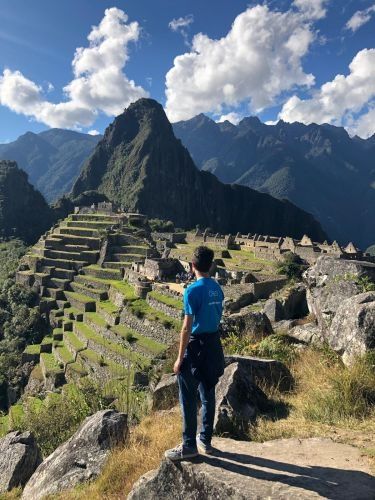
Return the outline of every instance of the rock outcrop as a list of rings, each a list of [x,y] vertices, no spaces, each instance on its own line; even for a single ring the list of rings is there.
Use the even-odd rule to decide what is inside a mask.
[[[343,301],[339,307],[333,320],[327,337],[331,347],[342,355],[344,363],[349,364],[357,356],[365,354],[370,349],[375,349],[375,292],[367,292],[349,298]]]
[[[271,323],[267,316],[262,312],[254,312],[250,307],[244,307],[240,312],[232,314],[223,318],[223,323],[222,323],[224,332],[234,332],[238,335],[252,335],[255,339],[260,340],[273,332]]]
[[[8,434],[0,440],[0,494],[9,491],[14,488],[21,487],[25,485],[41,462],[42,460],[41,454],[33,435],[29,432],[22,433],[17,431]]]
[[[216,387],[216,406],[214,426],[214,432],[220,435],[224,435],[232,437],[245,437],[249,426],[253,422],[260,411],[266,411],[268,404],[268,398],[260,388],[256,385],[252,376],[245,369],[243,364],[235,362],[226,367],[224,373]]]
[[[167,460],[163,461],[159,469],[149,472],[135,484],[127,500],[173,500],[182,498],[187,500],[208,499],[254,500],[259,499],[306,499],[328,498],[332,500],[374,500],[375,480],[367,459],[362,456],[360,450],[352,446],[332,442],[330,439],[314,438],[308,439],[290,439],[271,441],[265,443],[243,442],[220,438],[216,438],[212,441],[216,451],[214,456],[201,456],[196,459],[175,464]]]
[[[164,374],[155,388],[152,393],[152,404],[151,406],[153,411],[170,409],[177,404],[179,394],[177,378],[174,374]]]
[[[49,495],[71,488],[82,482],[94,479],[99,475],[104,465],[110,450],[125,439],[127,431],[127,415],[113,410],[103,410],[86,419],[78,431],[65,443],[58,448],[41,463],[25,487],[22,498],[26,500],[37,500]]]
[[[367,262],[338,259],[330,256],[323,256],[318,258],[316,264],[308,269],[304,274],[304,280],[307,286],[307,299],[310,312],[316,317],[318,324],[324,333],[328,331],[331,325],[333,318],[342,302],[347,299],[362,292],[359,282],[360,279],[366,277],[371,280],[375,281],[375,264]]]
[[[324,231],[311,215],[285,200],[278,200],[270,196],[242,186],[222,184],[212,173],[199,171],[194,164],[188,152],[176,137],[161,105],[152,99],[140,99],[128,107],[106,130],[104,136],[83,168],[73,187],[72,196],[76,197],[87,191],[95,190],[105,195],[112,201],[122,205],[129,211],[139,211],[153,217],[172,220],[179,227],[191,228],[199,224],[223,233],[233,232],[284,235],[300,238],[307,232],[314,241],[323,241],[326,237]]]

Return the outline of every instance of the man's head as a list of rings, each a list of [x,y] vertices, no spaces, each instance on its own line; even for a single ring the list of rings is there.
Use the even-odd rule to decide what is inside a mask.
[[[208,273],[211,267],[213,260],[214,256],[214,252],[210,248],[203,246],[199,246],[194,250],[192,262],[193,270],[203,274]]]

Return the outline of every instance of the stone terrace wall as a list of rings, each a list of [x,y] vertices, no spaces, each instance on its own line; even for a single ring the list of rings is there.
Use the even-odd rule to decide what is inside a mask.
[[[253,291],[256,300],[268,298],[272,293],[282,288],[287,282],[287,278],[279,278],[273,280],[258,282],[249,284],[249,291]]]
[[[154,298],[147,295],[147,301],[150,306],[170,316],[175,319],[180,320],[182,315],[182,303],[181,305],[181,309],[177,309],[173,307],[167,305],[154,299]]]
[[[159,342],[166,344],[171,344],[177,335],[177,334],[173,329],[169,329],[165,328],[162,324],[144,319],[139,319],[132,314],[125,308],[121,311],[120,319],[120,323],[133,329],[146,337],[150,337]]]

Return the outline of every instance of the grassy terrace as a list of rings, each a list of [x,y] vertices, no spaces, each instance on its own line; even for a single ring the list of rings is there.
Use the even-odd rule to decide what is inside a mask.
[[[208,243],[208,245],[215,253],[215,258],[221,258],[224,262],[226,268],[230,270],[235,270],[240,269],[257,272],[261,272],[263,274],[275,274],[275,269],[272,262],[264,259],[257,258],[252,251],[246,249],[236,250],[229,250],[230,258],[223,258],[221,257],[221,253],[224,249],[220,246]],[[185,260],[190,261],[194,250],[198,245],[198,243],[187,243],[185,244],[176,244],[177,248],[171,250],[171,257],[181,256]]]
[[[88,312],[86,313],[85,314],[85,318],[89,320],[99,326],[104,328],[108,327],[108,325],[104,318],[98,313],[96,312]]]
[[[127,367],[104,358],[97,353],[91,349],[86,349],[79,353],[79,358],[103,367],[108,369],[112,376],[117,377],[123,377],[128,374],[129,370]]]
[[[138,365],[143,367],[148,366],[150,362],[148,359],[141,355],[132,351],[121,345],[111,341],[99,335],[92,330],[85,324],[77,323],[76,327],[82,336],[98,345],[100,345],[107,350],[117,354],[125,358]]]
[[[138,298],[127,305],[132,314],[141,319],[144,318],[154,322],[160,322],[166,328],[176,329],[177,330],[181,328],[182,322],[174,319],[170,317],[162,312],[157,310],[152,307],[143,299]]]
[[[129,342],[136,341],[137,345],[143,348],[151,353],[155,355],[159,354],[167,349],[167,345],[158,342],[142,335],[127,327],[123,325],[111,326],[111,330],[128,341]]]
[[[46,373],[51,375],[62,372],[63,371],[58,362],[55,358],[53,354],[49,353],[41,353],[40,357],[43,362],[44,365],[46,370]]]
[[[32,344],[34,345],[29,345],[25,348],[24,352],[27,354],[32,355],[36,355],[40,353],[40,344]]]
[[[182,299],[179,299],[168,296],[163,294],[156,291],[151,291],[148,295],[158,301],[170,307],[180,310],[182,309]]]
[[[119,308],[109,300],[105,300],[107,301],[103,301],[97,302],[97,306],[99,310],[103,310],[105,312],[109,314],[117,314],[119,310]]]
[[[74,362],[74,359],[72,355],[68,349],[63,342],[59,342],[55,347],[55,350],[61,360],[65,365]]]
[[[79,339],[77,337],[73,332],[65,332],[64,337],[65,342],[66,342],[73,347],[76,352],[77,352],[86,348],[86,345]]]

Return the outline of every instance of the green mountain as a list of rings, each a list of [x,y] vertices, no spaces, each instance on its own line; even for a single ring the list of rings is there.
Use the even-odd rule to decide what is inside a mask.
[[[72,131],[57,129],[51,129],[38,134],[29,132],[19,137],[16,141],[6,144],[0,144],[0,159],[15,160],[21,168],[27,172],[30,181],[36,188],[40,190],[47,200],[51,202],[70,191],[74,181],[77,177],[84,162],[91,153],[102,136],[93,136]]]
[[[35,190],[33,186],[28,182],[28,177],[26,173],[17,167],[16,162],[10,161],[0,160],[0,237],[16,237],[21,239],[28,244],[32,244],[53,224],[54,218],[53,212],[39,191]]]
[[[244,186],[224,184],[209,172],[200,172],[195,166],[188,152],[176,137],[161,105],[150,99],[141,99],[133,104],[108,127],[103,137],[86,163],[73,187],[71,197],[75,198],[87,191],[97,191],[113,201],[132,211],[138,210],[150,216],[165,219],[171,219],[179,227],[191,228],[198,224],[226,233],[247,232],[300,237],[305,233],[317,240],[325,240],[325,233],[311,215],[298,208],[290,202],[277,200],[269,195],[258,192]]]
[[[309,212],[322,224],[324,230],[333,238],[344,244],[351,240],[363,248],[373,243],[375,231],[375,135],[367,140],[357,137],[351,138],[343,128],[327,125],[323,125],[279,122],[275,125],[265,125],[256,117],[245,118],[236,126],[228,122],[217,123],[202,114],[186,121],[173,124],[174,133],[188,149],[196,165],[202,170],[211,172],[223,182],[240,184],[270,194],[279,199],[287,199]]]

